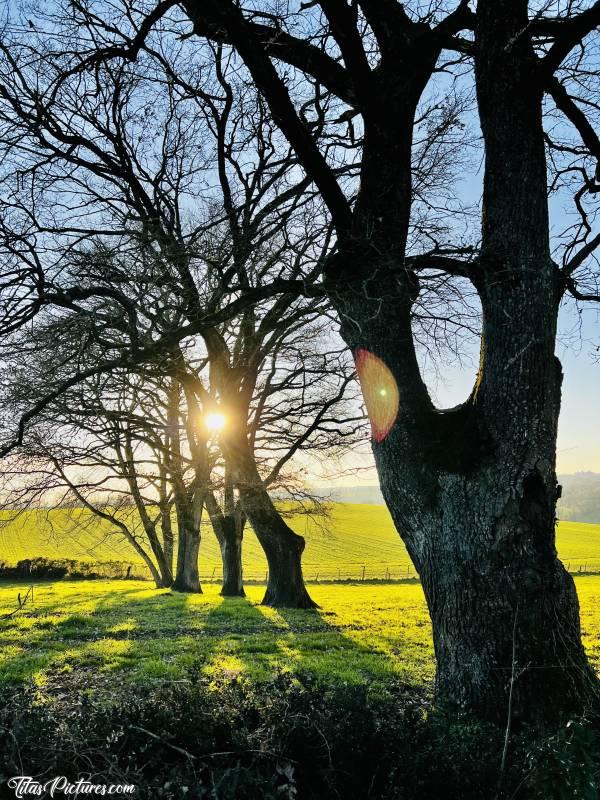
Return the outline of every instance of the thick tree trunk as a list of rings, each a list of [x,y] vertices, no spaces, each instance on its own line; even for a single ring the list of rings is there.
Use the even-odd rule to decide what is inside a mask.
[[[362,190],[359,204],[361,230],[370,228],[370,236],[341,242],[328,266],[326,285],[340,316],[342,336],[354,353],[373,432],[373,447],[382,490],[396,525],[419,572],[431,615],[437,666],[436,685],[439,702],[505,724],[509,716],[543,726],[585,709],[598,698],[596,679],[587,663],[580,637],[578,603],[573,582],[556,557],[554,530],[557,491],[555,468],[556,435],[560,403],[561,368],[554,355],[557,311],[562,289],[558,272],[550,257],[543,131],[541,121],[542,84],[527,35],[527,3],[523,0],[479,0],[476,61],[479,108],[486,147],[482,252],[470,274],[482,302],[483,324],[480,372],[471,397],[460,407],[441,412],[434,408],[418,368],[411,327],[411,309],[420,291],[417,276],[404,268],[405,230],[393,231],[398,209],[389,201],[393,214]],[[383,153],[370,169],[381,174],[377,192],[383,197],[388,166]],[[368,219],[374,208],[380,209],[376,219]]]
[[[305,586],[302,572],[301,559],[305,544],[304,538],[296,534],[285,522],[273,504],[267,492],[263,488],[246,483],[238,486],[244,510],[263,549],[268,563],[268,578],[266,591],[262,604],[276,607],[313,608],[317,605],[310,597]]]
[[[252,452],[247,440],[247,431],[241,426],[235,426],[233,422],[221,436],[221,444],[234,483],[238,491],[243,511],[250,523],[267,559],[269,569],[266,592],[262,604],[278,607],[309,608],[317,607],[306,590],[302,572],[301,559],[305,544],[304,538],[296,534],[285,522],[276,508],[263,484]],[[237,412],[236,419],[245,420],[247,415]]]
[[[190,526],[180,521],[178,527],[178,542],[176,575],[172,587],[175,591],[190,593],[202,593],[199,579],[198,562],[200,543],[199,529],[195,526]]]
[[[382,303],[379,318],[369,315],[368,304],[353,309],[353,319],[360,321],[360,350],[375,355],[384,368],[366,373],[375,385],[363,385],[374,433],[373,447],[383,493],[393,518],[420,575],[431,616],[437,665],[436,688],[440,704],[505,724],[510,710],[512,718],[541,726],[586,709],[597,697],[596,681],[581,645],[578,603],[573,581],[557,558],[554,533],[556,496],[555,454],[561,375],[553,350],[556,313],[556,288],[543,276],[533,285],[494,282],[482,292],[484,315],[482,372],[470,399],[463,406],[442,413],[429,403],[416,370],[411,376],[409,332],[402,335],[400,305],[395,305],[393,325]],[[381,410],[372,401],[383,389],[388,397],[394,384],[399,390],[398,417],[381,425]],[[359,327],[342,327],[354,349]],[[535,320],[535,327],[515,326],[510,320]],[[395,337],[383,337],[380,325],[395,331]]]
[[[215,535],[218,541],[221,553],[223,572],[223,581],[220,595],[225,596],[245,596],[243,585],[242,552],[243,534],[244,521],[242,515],[233,509],[229,509],[229,513],[224,513],[219,506],[213,494],[209,491],[206,498],[206,503]]]
[[[432,620],[437,669],[436,686],[439,702],[505,724],[511,696],[513,718],[542,726],[569,714],[583,711],[594,695],[594,680],[581,645],[577,599],[573,581],[557,558],[554,542],[554,505],[556,490],[552,464],[537,457],[540,443],[533,439],[529,459],[516,452],[511,460],[506,453],[499,461],[492,452],[468,474],[439,469],[435,479],[435,489],[428,501],[421,495],[417,503],[398,488],[405,475],[414,483],[420,480],[410,466],[402,468],[402,457],[393,446],[379,460],[381,473],[388,477],[384,489],[389,508],[410,549],[421,577]],[[393,474],[389,466],[395,451],[398,458]],[[412,520],[406,513],[409,506],[418,511]]]

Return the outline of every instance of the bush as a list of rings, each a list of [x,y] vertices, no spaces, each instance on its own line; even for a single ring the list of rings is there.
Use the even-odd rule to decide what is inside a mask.
[[[68,559],[50,559],[38,557],[19,561],[16,566],[0,561],[0,579],[23,580],[51,580],[68,579],[72,580],[107,579],[147,579],[147,575],[141,566],[118,561],[110,562],[86,562]]]
[[[0,736],[3,779],[21,773],[21,763],[29,775],[66,775],[72,779],[93,772],[95,782],[137,784],[136,798],[159,800],[218,798],[222,800],[320,800],[327,798],[367,800],[495,800],[504,732],[493,727],[452,721],[431,712],[425,699],[402,685],[392,688],[386,696],[372,697],[366,687],[315,688],[308,683],[280,675],[260,686],[232,680],[216,686],[197,676],[190,684],[163,685],[141,694],[128,694],[126,704],[84,691],[61,707],[31,687],[17,695],[0,696]],[[600,762],[599,736],[592,726],[581,721],[546,739],[534,740],[524,732],[512,741],[503,797],[517,800],[579,798],[591,800]]]

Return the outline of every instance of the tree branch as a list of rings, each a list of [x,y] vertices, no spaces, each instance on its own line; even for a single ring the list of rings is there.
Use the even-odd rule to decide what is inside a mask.
[[[584,293],[580,292],[577,288],[576,283],[571,277],[566,280],[566,287],[569,292],[575,299],[586,302],[590,301],[595,302],[600,302],[600,295],[596,294]]]
[[[600,245],[600,233],[599,233],[582,247],[565,266],[562,271],[564,276],[569,278]],[[569,284],[567,280],[567,287],[572,294],[574,293],[575,283],[572,279]],[[585,299],[581,297],[577,299]]]
[[[550,73],[555,71],[573,48],[577,46],[593,30],[600,25],[600,0],[596,1],[592,7],[578,15],[565,19],[560,24],[558,20],[554,23],[557,30],[554,43],[542,61],[543,69]]]
[[[556,77],[552,76],[548,82],[546,90],[552,97],[558,109],[563,112],[579,133],[584,144],[587,148],[592,156],[596,158],[597,163],[596,174],[597,179],[600,179],[600,139],[584,113],[576,104],[563,85]]]
[[[364,108],[370,107],[374,100],[371,70],[365,53],[361,37],[356,25],[356,21],[351,9],[344,0],[320,0],[320,5],[326,16],[335,39],[339,47],[347,69],[351,76],[360,105]]]
[[[208,19],[219,31],[226,33],[230,42],[236,49],[244,61],[256,84],[268,103],[275,120],[297,154],[304,169],[318,187],[331,215],[339,235],[349,234],[352,224],[352,214],[349,204],[325,158],[320,151],[307,128],[297,114],[285,84],[278,74],[268,55],[240,10],[229,0],[202,0],[194,3],[188,0],[183,4],[195,27],[198,22],[205,25]]]
[[[311,76],[319,83],[345,102],[352,106],[356,105],[356,95],[347,70],[319,47],[271,26],[246,20],[246,25],[256,42],[261,44],[266,54],[297,68]],[[218,24],[209,15],[201,15],[191,9],[192,3],[185,3],[186,9],[193,23],[195,34],[225,44],[233,44],[230,31]]]

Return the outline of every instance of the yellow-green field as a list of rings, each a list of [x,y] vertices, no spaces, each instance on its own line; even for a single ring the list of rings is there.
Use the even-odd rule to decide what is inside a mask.
[[[222,599],[216,586],[209,586],[204,595],[188,596],[150,588],[146,582],[92,581],[41,583],[35,586],[34,600],[11,617],[0,619],[0,683],[35,682],[47,697],[78,687],[113,690],[121,684],[192,680],[194,676],[205,675],[217,682],[230,679],[260,681],[278,671],[302,675],[320,683],[367,684],[375,693],[394,680],[413,685],[425,685],[433,676],[431,630],[421,589],[418,583],[376,585],[360,584],[311,586],[311,593],[321,607],[316,611],[274,610],[258,605],[265,587],[250,586],[247,599]],[[581,603],[585,646],[595,666],[600,668],[600,576],[583,576],[575,578]],[[18,592],[27,589],[24,585],[0,583],[0,615],[14,609]]]
[[[317,520],[298,516],[290,520],[291,527],[306,537],[307,545],[303,560],[307,580],[352,579],[365,578],[399,578],[414,574],[406,551],[384,506],[335,503],[331,505],[330,518]],[[140,559],[123,538],[106,524],[80,510],[69,512],[60,510],[46,513],[28,512],[7,526],[8,512],[0,516],[4,523],[0,528],[0,559],[12,565],[21,559],[39,557],[100,561],[119,560],[139,564]],[[559,522],[557,537],[559,554],[572,571],[600,571],[600,526],[583,523]],[[201,574],[204,579],[217,578],[221,571],[219,551],[210,523],[203,524],[201,554]],[[264,556],[252,532],[248,529],[244,546],[244,566],[246,579],[264,580],[266,568]]]

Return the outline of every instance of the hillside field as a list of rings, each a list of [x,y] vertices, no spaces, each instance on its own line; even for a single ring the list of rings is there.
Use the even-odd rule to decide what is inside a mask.
[[[329,519],[319,519],[297,516],[289,521],[293,528],[307,539],[307,544],[303,560],[306,577],[309,581],[338,579],[351,580],[388,577],[396,579],[415,575],[406,551],[395,529],[385,506],[332,503]],[[127,542],[112,528],[81,510],[59,511],[27,512],[8,524],[9,512],[2,512],[0,531],[0,560],[12,565],[22,559],[38,557],[67,558],[91,562],[122,561],[139,564],[140,559]],[[588,571],[600,572],[600,525],[559,521],[557,536],[559,554],[571,572]],[[205,522],[202,531],[201,558],[201,576],[204,580],[217,579],[221,573],[219,549],[210,523]],[[244,543],[244,569],[247,580],[264,580],[266,569],[265,558],[252,531],[248,527]]]

